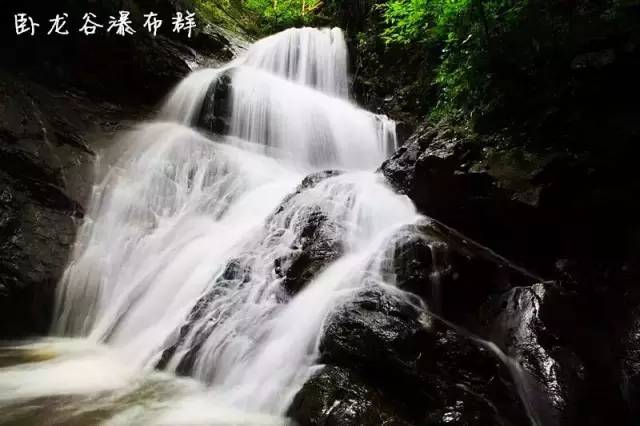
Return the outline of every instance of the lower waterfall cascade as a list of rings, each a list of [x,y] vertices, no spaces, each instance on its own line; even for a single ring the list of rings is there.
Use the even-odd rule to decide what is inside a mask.
[[[85,217],[79,228],[73,254],[58,286],[50,337],[0,348],[0,408],[17,424],[103,424],[108,425],[289,424],[286,411],[305,382],[319,369],[319,343],[333,310],[361,290],[372,288],[401,298],[418,313],[429,309],[422,301],[395,286],[392,248],[415,235],[406,232],[424,221],[409,198],[390,189],[383,175],[374,170],[398,148],[394,121],[358,108],[349,98],[346,43],[340,29],[293,28],[256,42],[237,58],[220,68],[195,70],[169,94],[157,117],[122,134],[96,159],[94,187]],[[528,418],[536,425],[536,414],[531,411]],[[7,359],[25,359],[13,366]]]

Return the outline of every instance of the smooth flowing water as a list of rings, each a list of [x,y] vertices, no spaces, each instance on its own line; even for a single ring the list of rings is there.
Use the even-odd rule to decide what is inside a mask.
[[[396,147],[394,122],[357,108],[348,98],[346,46],[340,29],[290,29],[255,43],[244,54],[222,68],[194,71],[169,95],[157,121],[143,124],[123,135],[98,160],[92,198],[71,259],[58,288],[51,339],[1,348],[0,354],[0,402],[0,423],[35,424],[41,421],[69,424],[282,424],[292,398],[315,369],[323,324],[334,307],[365,284],[393,288],[382,272],[382,255],[404,226],[420,219],[410,201],[390,190],[375,170]],[[295,260],[309,227],[322,217],[324,237],[340,249],[297,294],[286,290],[283,273]],[[223,136],[197,130],[195,126],[205,103],[222,74],[229,76],[227,131]],[[324,170],[340,170],[301,186],[305,176]],[[174,373],[188,363],[191,378],[180,378]]]

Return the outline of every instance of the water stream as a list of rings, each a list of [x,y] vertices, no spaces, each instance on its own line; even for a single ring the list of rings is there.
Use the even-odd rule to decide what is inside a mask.
[[[291,29],[255,43],[237,59],[219,69],[198,70],[186,78],[168,97],[156,121],[142,123],[122,136],[98,159],[96,180],[87,214],[80,228],[73,254],[58,288],[51,338],[1,348],[0,356],[0,402],[0,423],[35,424],[46,421],[55,424],[285,424],[284,414],[293,397],[315,369],[323,324],[333,307],[363,285],[391,286],[380,272],[379,256],[402,227],[420,219],[409,199],[394,193],[374,171],[397,147],[393,121],[360,109],[349,100],[346,47],[341,30]],[[292,266],[308,228],[321,216],[325,235],[340,250],[297,294],[286,290],[280,269]],[[195,127],[204,105],[222,75],[230,76],[227,134],[214,134]],[[305,186],[300,184],[307,175],[326,170],[340,170]],[[179,377],[175,372],[189,360],[191,377]]]

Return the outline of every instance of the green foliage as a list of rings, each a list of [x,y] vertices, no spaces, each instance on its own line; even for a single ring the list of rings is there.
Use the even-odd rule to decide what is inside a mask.
[[[316,13],[321,5],[321,0],[243,0],[244,6],[256,14],[260,19],[266,33],[278,31],[286,28],[298,26],[309,25],[313,23],[316,17]]]
[[[499,21],[501,26],[510,25],[518,20],[513,18],[528,1],[513,2],[501,0],[389,0],[382,5],[386,27],[381,35],[387,45],[402,44],[416,44],[441,53],[437,66],[435,83],[440,90],[436,113],[452,113],[455,108],[462,109],[462,113],[471,114],[473,109],[478,107],[478,100],[487,84],[485,80],[491,78],[483,71],[491,54],[491,42],[490,25]]]
[[[258,23],[260,19],[259,15],[243,5],[242,0],[193,0],[199,16],[205,21],[211,22],[231,31],[242,32],[247,32],[253,34],[260,34],[261,32]]]
[[[382,38],[389,44],[397,43],[402,44],[408,44],[411,42],[419,42],[426,39],[426,34],[430,31],[429,0],[391,0],[387,3],[382,5],[384,11],[385,23],[389,26],[382,32]]]
[[[381,12],[384,27],[378,34],[390,50],[423,51],[429,68],[434,71],[425,74],[436,76],[431,82],[437,89],[437,102],[432,114],[462,117],[471,120],[478,116],[486,116],[499,107],[508,109],[523,103],[521,99],[550,98],[560,89],[567,87],[567,70],[572,59],[584,49],[589,40],[600,39],[609,32],[620,32],[624,14],[620,12],[626,2],[635,0],[618,0],[562,2],[548,2],[540,0],[385,0],[378,7]]]

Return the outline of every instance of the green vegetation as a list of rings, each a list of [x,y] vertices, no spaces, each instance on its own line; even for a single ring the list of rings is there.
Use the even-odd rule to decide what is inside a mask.
[[[245,6],[257,14],[261,18],[263,25],[266,25],[267,31],[278,31],[290,27],[309,25],[313,23],[317,12],[321,4],[321,0],[244,0]]]
[[[200,15],[210,21],[228,28],[235,28],[239,27],[253,34],[260,36],[267,35],[288,28],[314,24],[318,12],[322,4],[320,0],[196,0],[196,7]]]
[[[482,101],[486,99],[492,77],[491,72],[492,59],[495,54],[493,45],[501,35],[514,32],[520,24],[529,1],[481,0],[390,0],[381,5],[386,26],[381,35],[387,45],[391,46],[395,44],[414,45],[441,52],[435,67],[435,81],[439,90],[439,97],[433,114],[462,115],[473,115],[476,109],[488,107]]]
[[[261,29],[259,23],[259,16],[251,10],[245,7],[242,0],[194,0],[196,10],[199,16],[204,20],[213,23],[231,31],[244,32],[251,34],[261,34]]]
[[[378,35],[390,49],[409,48],[423,50],[434,68],[438,97],[433,114],[471,118],[479,114],[486,114],[515,94],[522,96],[521,88],[527,84],[537,85],[544,82],[550,72],[553,78],[564,79],[561,71],[582,48],[581,44],[597,34],[606,34],[607,27],[621,28],[621,1],[578,2],[574,4],[531,0],[388,0],[377,5],[382,14],[383,26]],[[553,85],[532,88],[532,95]]]

